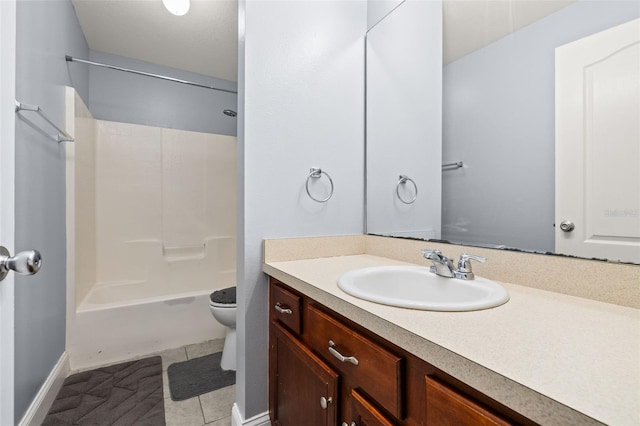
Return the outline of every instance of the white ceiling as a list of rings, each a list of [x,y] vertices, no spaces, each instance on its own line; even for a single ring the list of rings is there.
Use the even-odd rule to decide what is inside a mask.
[[[164,7],[161,0],[72,0],[83,31],[90,49],[132,58],[228,80],[237,81],[237,0],[191,0],[191,8],[187,14],[180,17],[170,14]],[[444,0],[443,12],[444,40],[444,64],[449,63],[502,37],[542,18],[574,2],[576,0]]]
[[[444,37],[443,48],[443,62],[447,64],[461,57],[495,41],[567,6],[576,0],[444,0],[443,7],[443,28]]]
[[[160,0],[72,0],[76,13],[90,49],[141,60],[232,81],[237,81],[237,40],[238,36],[237,23],[237,0],[192,0],[189,12],[183,16],[175,16],[167,11]]]

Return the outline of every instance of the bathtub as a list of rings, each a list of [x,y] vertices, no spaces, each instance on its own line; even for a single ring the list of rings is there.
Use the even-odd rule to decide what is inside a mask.
[[[82,370],[124,360],[203,341],[225,337],[226,328],[212,318],[209,308],[209,295],[214,289],[210,283],[195,283],[188,289],[181,283],[181,294],[166,285],[144,281],[127,281],[96,284],[85,298],[78,306],[70,323],[71,331],[68,336],[67,348],[72,370]],[[235,271],[219,272],[214,280],[216,289],[235,285]]]
[[[67,318],[66,346],[72,370],[85,369],[225,336],[226,329],[211,317],[208,298],[211,291],[236,285],[236,137],[95,120],[73,88],[66,88],[65,97],[67,107],[65,121],[79,143],[66,145]]]

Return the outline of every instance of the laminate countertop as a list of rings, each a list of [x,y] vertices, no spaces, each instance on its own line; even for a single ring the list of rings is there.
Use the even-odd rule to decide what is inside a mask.
[[[415,355],[529,418],[541,424],[585,424],[640,425],[640,310],[502,282],[510,294],[510,300],[504,305],[491,309],[467,312],[438,312],[406,309],[377,304],[353,297],[339,289],[336,281],[342,274],[360,268],[388,265],[413,265],[409,263],[366,254],[263,263],[264,272]]]

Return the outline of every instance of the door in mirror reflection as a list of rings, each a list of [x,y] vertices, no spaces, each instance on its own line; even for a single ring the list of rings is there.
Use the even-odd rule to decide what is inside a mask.
[[[640,263],[640,18],[627,23],[556,48],[556,252],[583,257],[605,258],[609,260]]]

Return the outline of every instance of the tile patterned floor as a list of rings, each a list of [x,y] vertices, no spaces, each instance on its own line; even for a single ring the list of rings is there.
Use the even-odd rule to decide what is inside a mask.
[[[165,351],[158,353],[162,357],[165,412],[166,426],[231,426],[231,412],[235,397],[235,385],[224,388],[183,401],[171,401],[168,382],[167,369],[170,364],[195,358],[222,351],[224,339],[218,339],[184,347]]]

